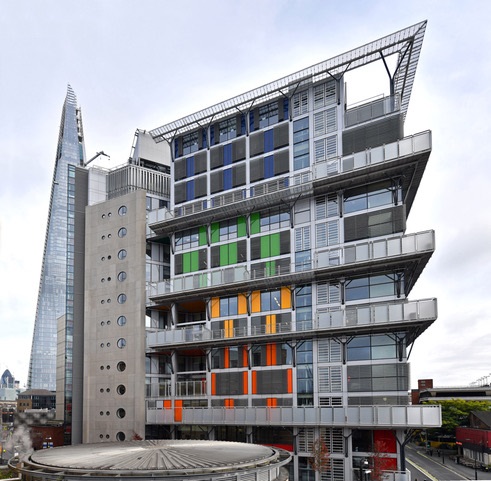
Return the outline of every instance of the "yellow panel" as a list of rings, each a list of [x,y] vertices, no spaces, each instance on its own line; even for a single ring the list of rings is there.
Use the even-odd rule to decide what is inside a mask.
[[[281,290],[281,307],[282,309],[291,308],[291,295],[290,288],[288,287],[282,287]]]
[[[233,337],[234,331],[233,324],[233,320],[225,320],[224,323],[225,338],[229,338]]]
[[[252,312],[259,312],[261,311],[260,300],[260,291],[255,291],[251,294],[252,306]]]
[[[212,318],[216,318],[220,316],[220,299],[218,298],[212,298],[211,301],[211,316]]]
[[[238,297],[238,315],[247,314],[247,299],[245,295],[243,294],[239,294]]]

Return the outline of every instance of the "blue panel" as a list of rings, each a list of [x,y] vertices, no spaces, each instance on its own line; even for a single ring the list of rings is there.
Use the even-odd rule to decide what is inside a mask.
[[[224,165],[231,165],[232,163],[232,144],[227,144],[225,145],[224,146],[223,155]]]
[[[245,135],[246,131],[246,121],[245,116],[243,113],[241,116],[241,125],[240,129],[241,135]]]
[[[186,183],[186,199],[187,201],[195,199],[194,198],[194,180],[191,180]]]
[[[224,190],[228,190],[232,188],[232,169],[227,169],[223,171],[223,184]]]
[[[254,131],[254,113],[252,110],[249,114],[249,131],[252,132]]]
[[[202,129],[202,146],[203,148],[207,148],[208,147],[207,142],[207,133],[206,129]]]
[[[214,125],[211,125],[210,128],[210,146],[211,146],[215,145],[214,138],[215,130]]]
[[[270,152],[274,150],[273,130],[274,129],[270,129],[270,130],[264,132],[264,152]]]
[[[284,116],[284,120],[288,119],[289,115],[289,102],[288,98],[285,98],[283,102]]]
[[[264,158],[264,178],[270,178],[274,176],[274,157],[272,156],[268,156]]]
[[[194,158],[193,156],[186,158],[186,174],[189,178],[189,176],[193,176],[195,174],[194,167]]]

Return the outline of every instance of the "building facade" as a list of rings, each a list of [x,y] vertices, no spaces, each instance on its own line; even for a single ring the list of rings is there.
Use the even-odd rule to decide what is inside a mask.
[[[409,402],[409,353],[414,342],[437,318],[436,299],[409,299],[412,289],[434,250],[434,231],[406,233],[406,222],[431,152],[431,132],[404,135],[404,121],[427,22],[423,22],[151,131],[150,135],[170,159],[170,203],[166,206],[164,189],[149,195],[150,180],[139,189],[124,189],[135,163],[128,164],[118,177],[120,185],[107,200],[87,208],[85,292],[84,443],[134,439],[202,439],[236,441],[278,446],[292,452],[291,479],[360,480],[366,471],[386,470],[393,479],[406,479],[404,447],[409,429],[440,426],[441,415],[439,406],[412,406]],[[350,107],[347,87],[351,72],[377,62],[388,77],[380,88],[385,94]],[[329,453],[329,464],[316,473],[311,466],[316,452]],[[154,164],[140,162],[140,175],[146,176]],[[388,59],[397,59],[391,72]]]
[[[48,217],[36,312],[27,385],[28,389],[46,389],[52,391],[56,389],[57,318],[66,315],[67,337],[72,335],[74,319],[73,309],[74,287],[74,218],[75,214],[74,195],[74,167],[84,164],[85,154],[81,111],[77,105],[77,98],[69,85],[63,107],[52,183]],[[66,388],[67,400],[71,395],[71,385]],[[68,339],[70,347],[67,351],[67,356],[70,357],[72,340]],[[68,359],[67,370],[71,365],[71,359]],[[67,379],[71,380],[71,376],[67,374]]]

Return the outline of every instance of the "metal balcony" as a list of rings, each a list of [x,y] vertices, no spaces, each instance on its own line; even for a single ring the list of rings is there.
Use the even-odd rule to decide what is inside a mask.
[[[182,408],[182,420],[176,422],[173,409],[155,408],[150,409],[147,400],[146,419],[147,424],[219,425],[258,426],[323,426],[338,427],[395,429],[400,428],[432,428],[441,426],[441,407],[437,405],[371,406],[323,407],[264,407],[204,408]],[[157,403],[151,402],[152,406],[163,406]]]
[[[331,279],[341,276],[361,274],[375,268],[395,268],[407,270],[406,285],[408,292],[419,276],[434,249],[435,243],[434,230],[414,234],[398,235],[371,240],[365,240],[340,246],[313,250],[313,258],[310,263],[278,265],[273,273],[271,269],[253,270],[245,263],[234,266],[197,272],[180,276],[149,286],[148,298],[154,303],[174,301],[195,297],[218,296],[217,288],[223,296],[252,289],[257,290],[277,286]]]
[[[215,330],[211,330],[204,326],[197,326],[151,332],[147,330],[147,348],[154,350],[171,347],[176,348],[193,346],[200,347],[264,341],[269,342],[304,337],[308,338],[330,336],[340,331],[355,329],[359,332],[364,329],[370,332],[390,326],[391,331],[396,327],[402,329],[417,330],[419,335],[421,329],[430,325],[437,317],[437,302],[435,298],[411,301],[403,300],[360,305],[339,306],[336,310],[332,309],[318,309],[314,320],[299,323],[289,322],[275,325],[255,326]]]

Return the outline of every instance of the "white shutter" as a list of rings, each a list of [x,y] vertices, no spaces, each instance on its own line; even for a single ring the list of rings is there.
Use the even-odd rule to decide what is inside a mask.
[[[325,91],[324,84],[320,85],[319,85],[314,88],[314,109],[316,109],[324,106],[324,99]]]
[[[319,393],[326,392],[331,392],[330,385],[330,369],[329,367],[325,367],[319,366],[318,371],[318,379]]]
[[[328,285],[325,281],[324,283],[318,283],[317,286],[317,304],[327,304],[328,302]]]
[[[326,133],[330,133],[337,130],[337,124],[336,107],[329,109],[325,111],[325,123]]]
[[[340,302],[340,288],[339,284],[330,284],[329,287],[329,302],[331,303],[335,303]]]
[[[321,197],[317,197],[315,200],[316,204],[315,209],[315,216],[316,220],[321,220],[326,218],[326,195]],[[328,198],[327,200],[329,200],[329,196]],[[328,209],[329,211],[329,206]]]
[[[305,227],[295,228],[295,251],[297,252],[310,249],[311,248],[310,235],[310,226],[303,226]]]
[[[328,245],[335,245],[339,243],[339,221],[337,220],[332,220],[334,221],[329,221],[327,224],[327,239]]]
[[[314,115],[314,137],[320,136],[326,133],[326,124],[325,120],[326,120],[324,111],[320,112],[319,112]]]
[[[327,216],[330,217],[336,217],[339,215],[338,210],[338,199],[337,194],[328,194],[327,199]]]
[[[327,246],[327,227],[326,223],[319,223],[321,224],[316,224],[316,247],[318,248]]]
[[[326,157],[329,158],[336,157],[337,155],[337,135],[333,135],[335,136],[327,137],[325,140],[326,144],[325,149]]]
[[[304,114],[308,112],[308,90],[301,92],[294,95],[293,100],[293,116],[296,116]]]
[[[316,163],[325,160],[326,156],[325,147],[325,139],[319,139],[321,140],[314,141],[314,159]]]

